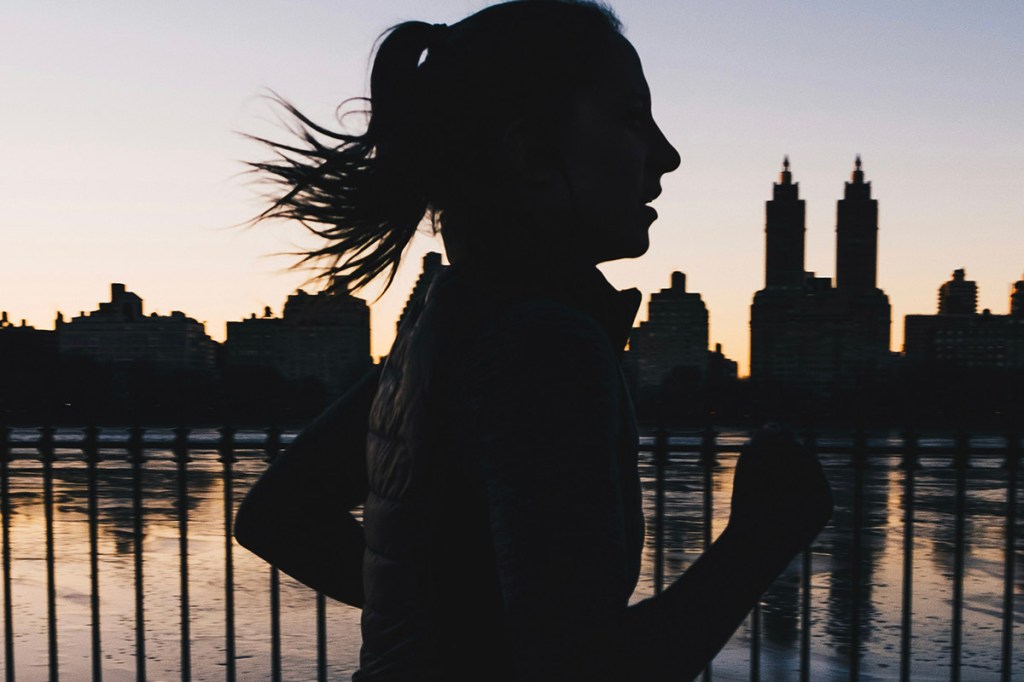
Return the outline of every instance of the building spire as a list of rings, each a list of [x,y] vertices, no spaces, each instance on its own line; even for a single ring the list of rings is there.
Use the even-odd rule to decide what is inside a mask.
[[[790,164],[789,160],[788,155],[785,155],[783,162],[783,169],[780,176],[780,184],[785,185],[790,185],[792,181],[792,176],[790,170]]]
[[[861,156],[857,153],[855,160],[855,168],[852,175],[851,181],[855,184],[862,184],[864,181],[864,174],[862,168]]]

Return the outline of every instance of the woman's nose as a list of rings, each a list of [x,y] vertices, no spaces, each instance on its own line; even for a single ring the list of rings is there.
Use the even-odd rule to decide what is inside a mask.
[[[652,165],[662,174],[671,172],[677,169],[682,161],[679,153],[676,149],[668,140],[657,124],[654,125],[654,138],[652,148]]]

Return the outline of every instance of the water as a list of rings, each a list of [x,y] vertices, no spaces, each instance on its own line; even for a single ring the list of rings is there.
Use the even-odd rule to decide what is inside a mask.
[[[860,593],[853,589],[853,471],[845,457],[827,457],[824,462],[838,502],[833,521],[813,545],[811,611],[811,680],[849,679],[855,612],[859,612],[859,671],[862,680],[892,680],[899,676],[903,555],[903,476],[897,457],[873,458],[863,475]],[[925,458],[916,474],[913,578],[911,674],[914,680],[949,680],[955,558],[954,504],[956,473],[947,458]],[[1006,471],[996,458],[973,460],[966,477],[962,675],[965,680],[999,680],[1002,628]],[[188,549],[192,670],[194,680],[224,679],[226,661],[224,483],[217,451],[212,447],[190,451]],[[154,681],[180,679],[180,571],[176,471],[169,446],[149,448],[144,473],[143,581],[147,676]],[[119,446],[126,433],[109,432],[102,443],[109,460],[100,464],[98,545],[103,674],[108,681],[135,679],[135,589],[131,468]],[[59,451],[54,468],[54,547],[56,559],[56,603],[60,670],[65,679],[88,679],[91,673],[89,550],[86,471],[78,451]],[[11,573],[16,671],[19,680],[48,680],[45,521],[41,464],[28,458],[11,463]],[[233,548],[235,659],[238,680],[267,680],[270,666],[270,577],[267,565],[237,545]],[[693,455],[675,455],[666,470],[665,575],[669,581],[697,558],[703,543],[703,474]],[[800,635],[800,561],[798,557],[763,598],[760,668],[764,680],[798,679]],[[284,679],[316,679],[316,612],[313,592],[281,575],[281,645]],[[346,680],[356,667],[359,645],[358,610],[328,601],[326,609],[329,678]],[[749,679],[752,627],[748,619],[713,664],[714,680]],[[258,445],[258,436],[242,433],[234,475],[234,507],[265,466]],[[735,455],[722,454],[712,476],[714,537],[723,530],[727,516]],[[649,538],[635,601],[653,594],[653,466],[642,467]],[[1018,546],[1015,577],[1015,670],[1024,672],[1024,560]],[[1017,537],[1024,536],[1024,506],[1018,502]],[[723,433],[718,442],[741,442],[742,433]],[[57,444],[81,434],[70,430],[58,433]],[[29,430],[15,433],[15,441],[36,436]],[[193,433],[214,443],[215,431]]]

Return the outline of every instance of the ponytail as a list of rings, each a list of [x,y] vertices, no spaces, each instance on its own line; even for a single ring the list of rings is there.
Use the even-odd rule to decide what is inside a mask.
[[[354,291],[386,273],[385,290],[392,282],[403,253],[429,207],[425,183],[424,125],[420,111],[425,92],[419,66],[421,55],[447,32],[447,27],[407,21],[392,28],[381,43],[374,60],[371,75],[370,118],[364,134],[352,135],[331,131],[311,121],[293,105],[280,98],[275,99],[293,118],[300,145],[290,145],[250,136],[275,152],[272,160],[247,164],[276,188],[271,205],[255,218],[254,222],[275,218],[296,220],[326,242],[323,246],[302,254],[297,266],[311,264],[323,267],[317,278],[326,279],[331,287]],[[436,221],[431,213],[432,228],[436,230]]]
[[[331,131],[314,123],[288,102],[277,99],[290,116],[298,141],[290,145],[254,137],[273,151],[273,159],[248,165],[272,185],[271,204],[253,222],[274,218],[296,220],[323,240],[321,247],[302,253],[298,265],[316,265],[331,288],[355,291],[384,274],[386,289],[392,282],[404,251],[426,215],[434,232],[442,231],[446,247],[456,259],[485,258],[507,253],[500,229],[514,227],[522,212],[515,171],[508,165],[503,141],[511,124],[525,122],[536,145],[551,145],[568,127],[574,94],[600,79],[609,37],[621,34],[621,24],[608,8],[592,0],[511,0],[484,9],[450,27],[419,22],[403,22],[385,33],[372,63],[368,119],[364,133],[353,135]]]

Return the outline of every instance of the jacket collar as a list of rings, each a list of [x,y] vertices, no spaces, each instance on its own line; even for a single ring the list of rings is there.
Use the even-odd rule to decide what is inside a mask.
[[[461,274],[488,287],[502,298],[508,300],[543,298],[570,305],[594,319],[605,331],[613,348],[621,353],[629,337],[642,297],[639,289],[633,288],[620,291],[613,287],[595,265],[546,269],[521,267],[513,273],[502,267],[483,268],[460,264],[451,266],[451,275]]]

